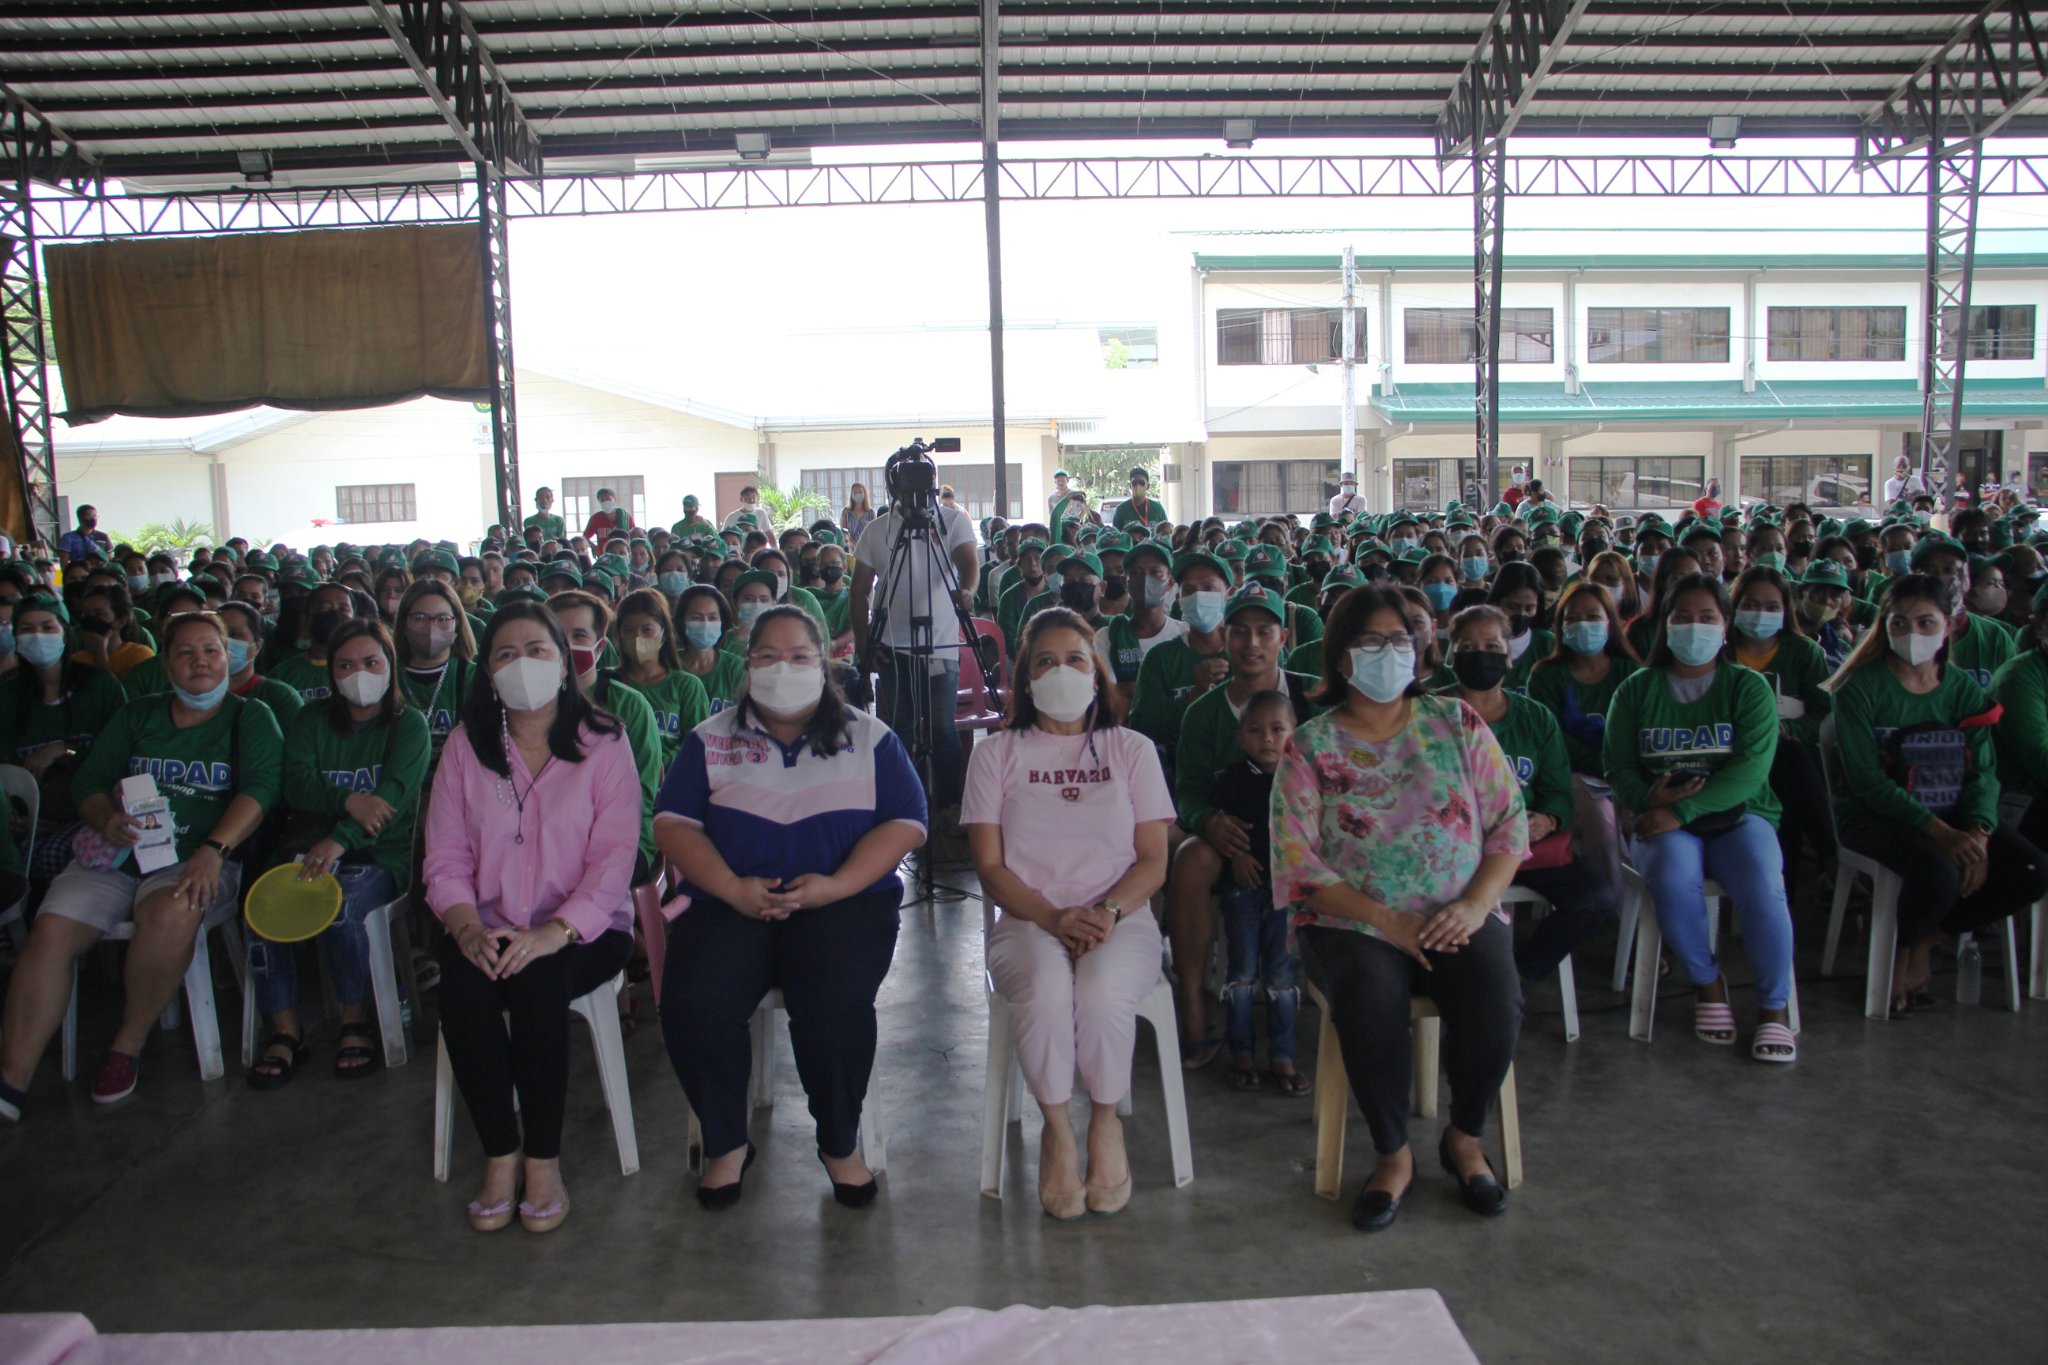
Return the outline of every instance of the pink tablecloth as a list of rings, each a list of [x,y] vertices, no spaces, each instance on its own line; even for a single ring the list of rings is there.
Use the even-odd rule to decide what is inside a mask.
[[[1475,1358],[1437,1292],[1413,1291],[1118,1308],[1040,1309],[1016,1306],[997,1311],[957,1308],[929,1317],[709,1323],[630,1324],[509,1328],[159,1334],[91,1336],[89,1327],[68,1351],[34,1358],[46,1365],[359,1365],[372,1360],[432,1360],[438,1365],[561,1365],[564,1361],[601,1360],[610,1365],[945,1365],[957,1362],[1171,1361],[1175,1365],[1229,1365],[1246,1360],[1286,1360],[1292,1365],[1320,1362],[1476,1365]],[[11,1324],[33,1320],[0,1318],[0,1348]]]

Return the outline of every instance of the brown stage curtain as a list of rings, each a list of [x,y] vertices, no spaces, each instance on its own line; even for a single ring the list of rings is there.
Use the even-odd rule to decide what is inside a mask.
[[[24,544],[33,539],[19,444],[11,423],[0,415],[0,528],[18,544]]]
[[[44,252],[68,421],[88,423],[110,415],[185,416],[225,413],[258,405],[304,410],[372,407],[429,395],[472,401],[489,399],[487,324],[478,232],[466,225],[308,231],[51,246]]]

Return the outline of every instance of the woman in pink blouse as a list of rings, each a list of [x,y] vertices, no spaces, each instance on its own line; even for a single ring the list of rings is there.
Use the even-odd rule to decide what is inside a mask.
[[[1277,903],[1293,908],[1301,958],[1330,1007],[1349,1080],[1372,1132],[1379,1165],[1353,1206],[1353,1225],[1370,1232],[1390,1226],[1415,1175],[1405,1122],[1411,1088],[1410,1002],[1418,990],[1436,1001],[1445,1032],[1443,1059],[1452,1089],[1451,1120],[1440,1141],[1440,1162],[1458,1182],[1466,1207],[1486,1216],[1503,1211],[1507,1200],[1482,1151],[1487,1110],[1511,1063],[1523,1010],[1511,928],[1498,903],[1527,853],[1526,816],[1516,776],[1484,719],[1454,696],[1428,696],[1414,679],[1415,645],[1399,594],[1367,584],[1339,600],[1326,633],[1321,704],[1333,709],[1299,727],[1274,780],[1271,874]]]
[[[426,825],[424,875],[428,903],[449,931],[440,943],[442,1032],[454,1074],[488,1159],[483,1184],[467,1213],[474,1228],[490,1232],[508,1225],[523,1181],[519,1218],[530,1231],[549,1232],[565,1219],[569,1203],[558,1168],[567,1079],[569,1003],[618,974],[631,951],[630,885],[642,817],[638,770],[622,724],[586,701],[566,667],[570,649],[559,625],[542,604],[518,601],[499,608],[478,647],[482,669],[464,703],[462,723],[450,736],[434,781]]]
[[[1152,742],[1118,723],[1110,677],[1095,651],[1095,633],[1075,611],[1052,607],[1033,616],[1018,653],[1019,682],[1006,728],[974,746],[961,813],[983,887],[1001,910],[987,946],[989,973],[1011,1009],[1020,1067],[1045,1116],[1038,1179],[1045,1212],[1061,1219],[1118,1212],[1130,1198],[1131,1182],[1117,1106],[1130,1088],[1137,1007],[1160,979],[1161,933],[1147,902],[1165,881],[1167,828],[1175,812]],[[1077,1064],[1091,1101],[1088,1173],[1084,1186],[1068,1108]]]

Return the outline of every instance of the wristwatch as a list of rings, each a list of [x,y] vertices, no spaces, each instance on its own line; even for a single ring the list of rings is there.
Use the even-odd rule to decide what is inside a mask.
[[[1124,909],[1117,901],[1106,899],[1099,903],[1098,908],[1107,910],[1113,914],[1113,926],[1121,921],[1125,913]]]
[[[209,838],[204,841],[203,846],[214,849],[224,861],[230,860],[234,847],[216,838]]]
[[[562,928],[565,934],[567,943],[574,944],[580,941],[580,937],[574,926],[564,919],[557,918],[550,922]]]

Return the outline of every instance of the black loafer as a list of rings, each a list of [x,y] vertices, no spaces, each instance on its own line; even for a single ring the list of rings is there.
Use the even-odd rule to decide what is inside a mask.
[[[833,1196],[840,1205],[853,1209],[866,1209],[874,1203],[878,1194],[878,1182],[872,1174],[868,1180],[860,1184],[846,1184],[835,1180],[831,1182]],[[818,1153],[821,1164],[826,1160],[821,1148]]]
[[[701,1208],[707,1211],[721,1211],[736,1206],[742,1197],[745,1174],[756,1159],[756,1149],[749,1142],[743,1163],[740,1178],[729,1185],[708,1188],[700,1184],[696,1190],[696,1196]]]
[[[1378,1232],[1390,1227],[1397,1219],[1399,1208],[1413,1182],[1411,1177],[1410,1185],[1397,1195],[1369,1187],[1361,1191],[1353,1205],[1352,1222],[1355,1228],[1363,1232]]]
[[[1507,1194],[1492,1172],[1489,1161],[1486,1175],[1462,1178],[1450,1153],[1447,1129],[1440,1141],[1439,1154],[1443,1168],[1459,1182],[1461,1200],[1467,1209],[1480,1216],[1491,1217],[1501,1214],[1507,1206]]]

